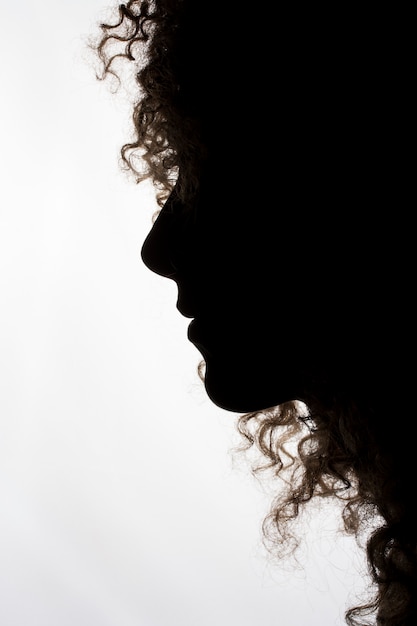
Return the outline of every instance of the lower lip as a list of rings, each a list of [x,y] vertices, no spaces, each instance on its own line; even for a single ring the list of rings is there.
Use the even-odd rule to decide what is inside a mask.
[[[193,319],[189,325],[188,328],[187,335],[189,340],[193,343],[198,340],[198,324],[196,320],[197,319]]]
[[[187,334],[188,340],[196,346],[200,350],[205,348],[204,344],[207,333],[208,332],[204,332],[204,328],[203,328],[200,320],[193,319],[189,325]]]

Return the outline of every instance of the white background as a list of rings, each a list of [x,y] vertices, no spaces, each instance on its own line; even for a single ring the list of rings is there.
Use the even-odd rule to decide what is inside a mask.
[[[304,524],[301,554],[302,569],[272,563],[261,543],[261,524],[271,497],[251,476],[249,463],[230,451],[240,441],[235,429],[236,415],[221,410],[208,401],[196,371],[201,356],[186,339],[187,322],[175,310],[176,285],[149,272],[140,261],[140,247],[150,227],[155,204],[149,188],[135,185],[118,167],[119,147],[129,138],[130,124],[123,97],[110,95],[109,85],[96,82],[86,49],[86,37],[97,32],[97,22],[108,14],[100,0],[2,2],[0,134],[0,619],[1,626],[342,626],[345,605],[356,600],[353,591],[366,585],[362,559],[352,539],[338,537],[333,508]]]

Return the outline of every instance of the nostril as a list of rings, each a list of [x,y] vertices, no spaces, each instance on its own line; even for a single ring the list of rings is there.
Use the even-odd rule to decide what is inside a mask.
[[[171,257],[168,257],[169,264],[170,264],[175,273],[178,271],[178,268],[176,264],[172,259]]]
[[[162,272],[162,267],[157,268],[160,270],[159,273],[166,277],[166,278],[175,280],[176,277],[178,273],[178,269],[174,261],[172,261],[171,257],[168,255],[165,259],[163,271]]]

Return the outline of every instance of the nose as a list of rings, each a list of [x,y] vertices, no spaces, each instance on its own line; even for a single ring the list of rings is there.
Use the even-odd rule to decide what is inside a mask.
[[[171,279],[175,273],[176,268],[172,260],[171,248],[173,243],[171,243],[172,233],[170,227],[172,220],[167,214],[164,214],[162,209],[153,225],[142,246],[141,253],[142,262],[153,272],[157,274]]]
[[[144,263],[150,270],[159,275],[176,280],[178,274],[187,273],[193,265],[193,234],[190,230],[192,221],[187,213],[178,209],[174,190],[159,214],[144,242],[141,251],[141,257]]]
[[[201,284],[208,286],[206,281],[202,278],[200,256],[196,251],[202,245],[197,235],[194,220],[191,214],[177,208],[170,206],[170,198],[160,212],[142,246],[141,255],[144,264],[153,272],[164,277],[174,280],[178,288],[177,308],[182,315],[190,318],[196,316],[201,309],[201,302],[203,298]]]

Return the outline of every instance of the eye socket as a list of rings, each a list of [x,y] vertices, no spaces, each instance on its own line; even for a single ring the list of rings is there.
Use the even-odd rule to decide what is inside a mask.
[[[158,218],[161,214],[167,217],[181,217],[185,218],[195,213],[193,209],[189,209],[180,201],[176,195],[174,188],[163,206],[154,211],[151,217],[152,225],[154,225]]]

